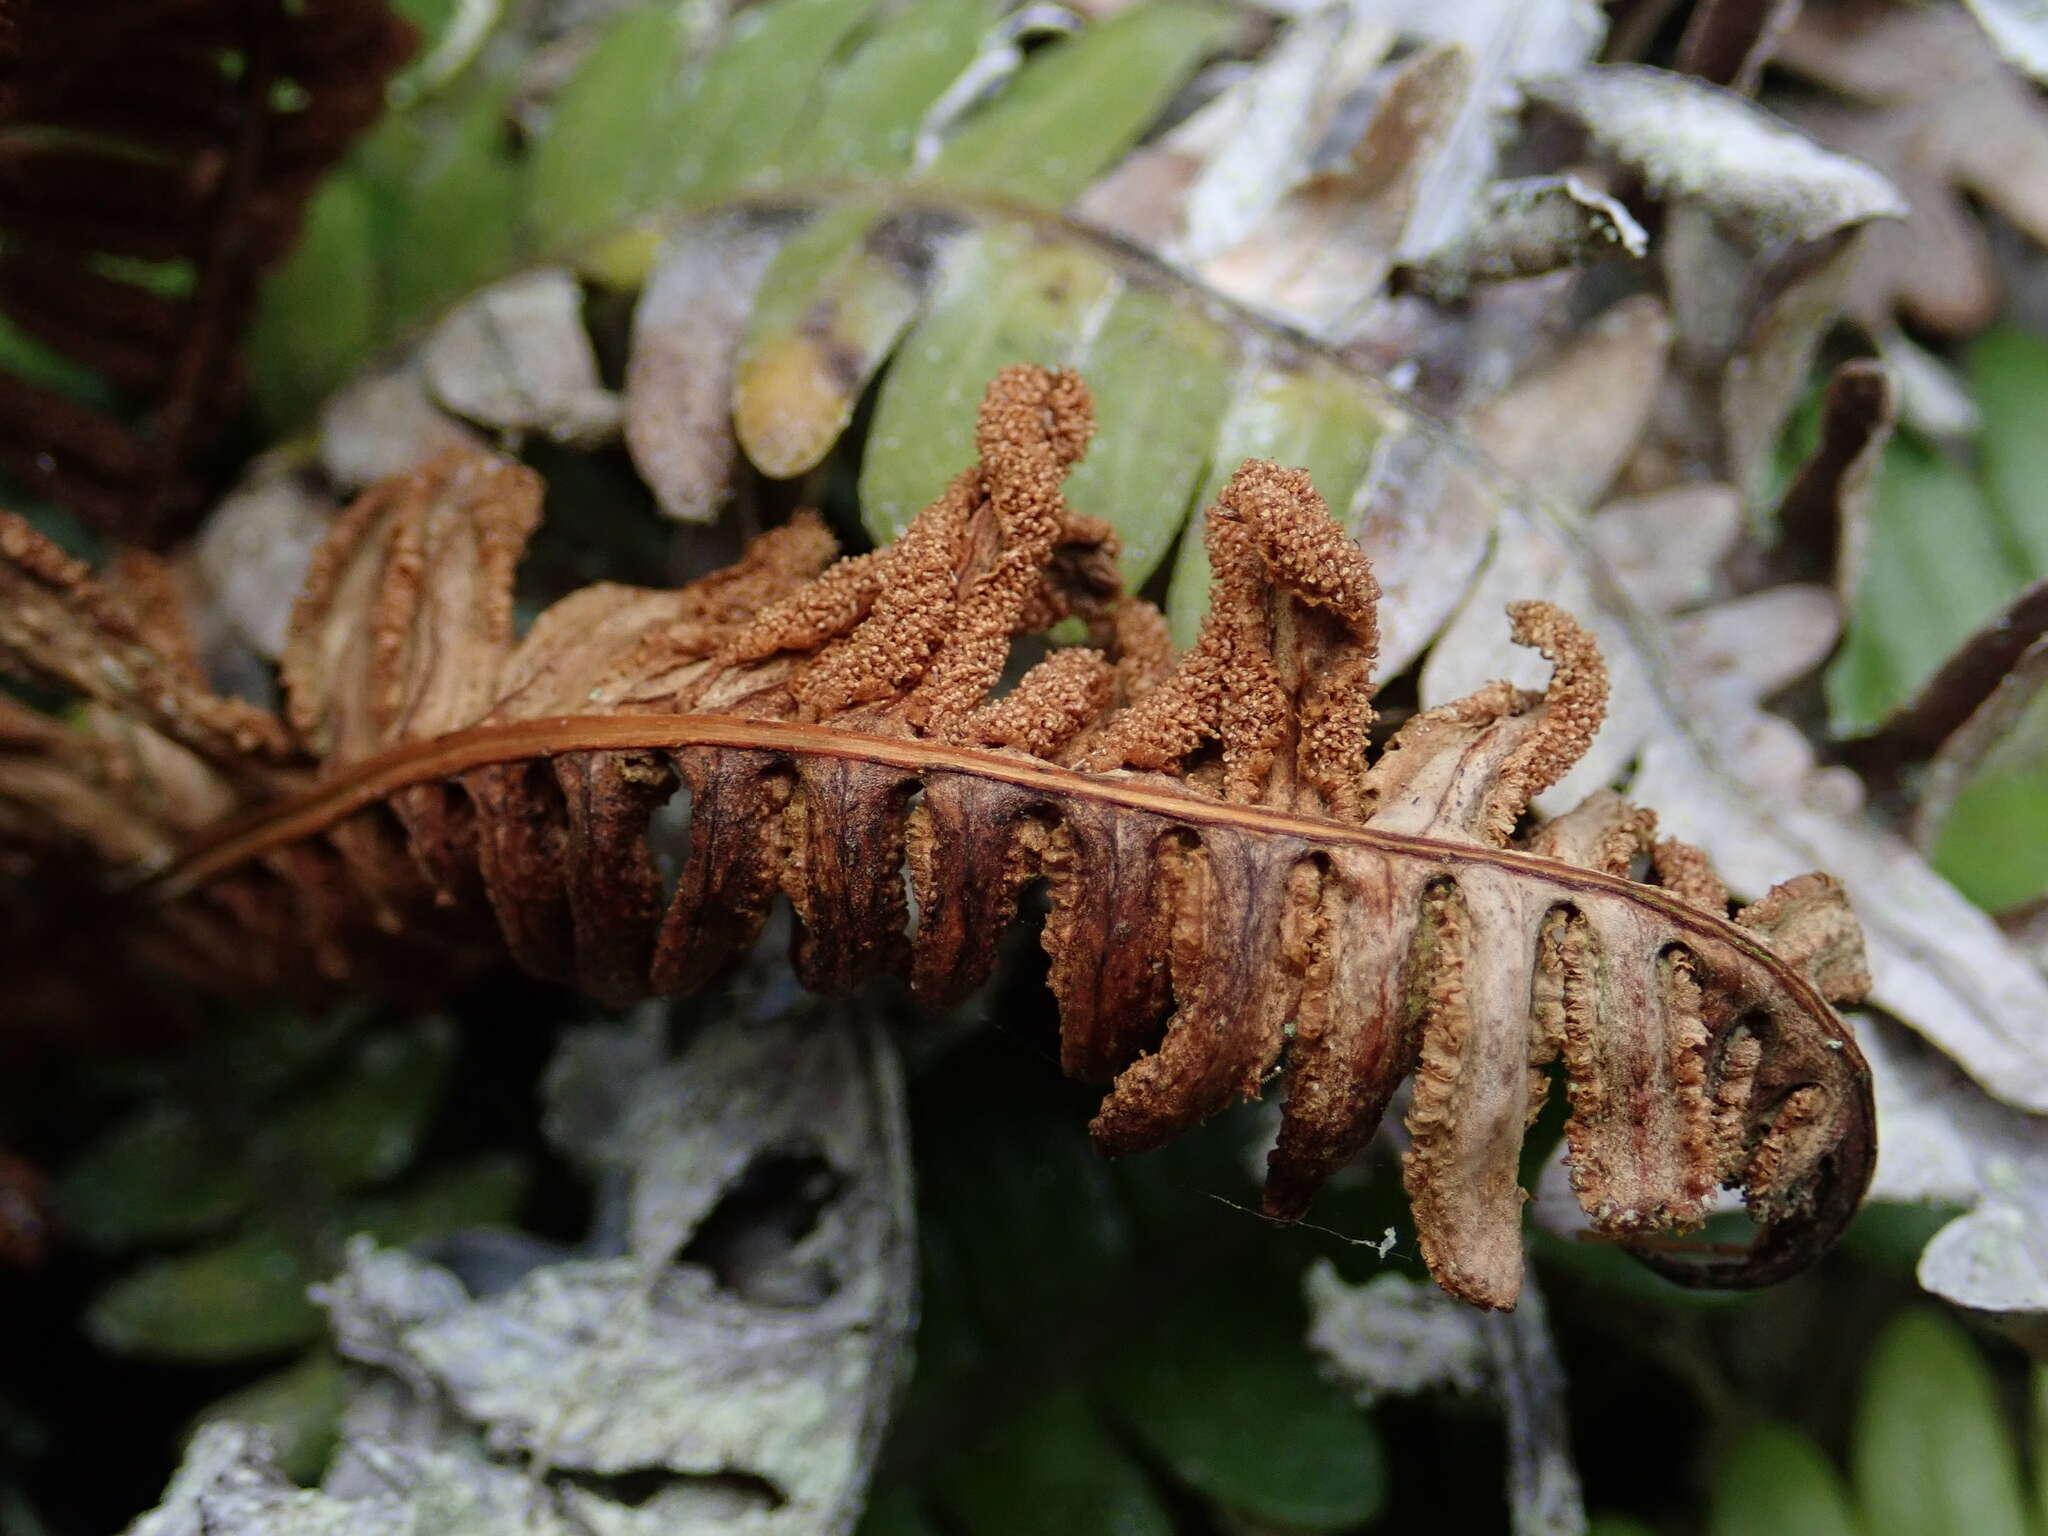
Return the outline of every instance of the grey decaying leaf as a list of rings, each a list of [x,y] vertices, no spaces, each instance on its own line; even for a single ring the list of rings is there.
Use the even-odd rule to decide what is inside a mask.
[[[1374,110],[1338,163],[1315,171],[1265,214],[1255,235],[1211,257],[1200,266],[1204,280],[1227,295],[1323,335],[1347,335],[1383,285],[1419,201],[1426,176],[1473,87],[1471,58],[1455,44],[1435,44],[1387,68]]]
[[[1835,97],[1788,93],[1772,102],[1796,125],[1823,143],[1877,166],[1894,179],[1912,209],[1905,221],[1873,230],[1856,277],[1851,310],[1881,328],[1895,307],[1920,327],[1944,334],[1966,334],[1993,319],[2001,287],[1990,244],[1966,193],[1995,209],[2038,242],[2048,237],[2048,111],[2035,88],[2003,62],[1968,15],[1958,8],[1860,2],[1808,8],[1786,35],[1776,62],[1829,88]]]
[[[1455,300],[1476,283],[1506,281],[1534,276],[1612,256],[1642,257],[1648,250],[1648,234],[1618,201],[1570,174],[1496,182],[1486,189],[1479,213],[1461,234],[1407,272],[1410,286],[1442,301]]]
[[[2048,82],[2048,10],[2030,0],[1965,0],[1966,5],[2005,58],[2040,81]]]
[[[1398,254],[1408,260],[1422,259],[1457,236],[1472,217],[1481,189],[1496,174],[1498,122],[1521,106],[1520,83],[1530,77],[1574,69],[1595,55],[1607,31],[1602,8],[1583,0],[1542,0],[1538,3],[1501,4],[1496,0],[1362,0],[1359,8],[1374,19],[1404,33],[1462,47],[1473,61],[1473,83],[1436,157],[1425,172],[1416,198],[1417,214],[1410,222]]]
[[[447,410],[486,427],[509,431],[539,431],[560,442],[589,447],[617,436],[623,409],[618,397],[603,387],[594,349],[582,318],[582,294],[573,274],[561,269],[542,269],[493,284],[452,311],[430,334],[421,355],[428,391]]]
[[[283,651],[293,604],[316,546],[325,535],[338,506],[288,455],[267,455],[250,466],[237,488],[221,501],[201,531],[195,546],[195,568],[212,610],[261,655],[274,661]]]
[[[609,1255],[558,1260],[542,1246],[507,1238],[458,1274],[415,1253],[355,1240],[342,1273],[314,1294],[328,1306],[339,1350],[358,1365],[341,1447],[319,1494],[289,1488],[242,1426],[218,1425],[201,1435],[162,1506],[136,1536],[377,1535],[432,1528],[660,1536],[837,1536],[853,1527],[903,1359],[916,1294],[904,1122],[894,1053],[880,1024],[849,1009],[791,1014],[775,996],[758,996],[703,1027],[679,1055],[667,1051],[660,1009],[631,1025],[587,1027],[568,1036],[547,1079],[547,1128],[624,1208]],[[704,1233],[702,1223],[752,1172],[802,1166],[816,1217],[802,1231],[781,1207]],[[655,1477],[652,1496],[619,1503],[603,1479],[627,1472]],[[459,1233],[435,1247],[445,1257],[467,1242]]]
[[[1574,0],[1503,6],[1488,0],[1358,0],[1305,12],[1247,74],[1182,125],[1131,157],[1078,203],[1081,215],[1199,271],[1205,282],[1251,305],[1328,336],[1345,336],[1358,329],[1396,259],[1418,260],[1465,232],[1480,211],[1482,190],[1495,173],[1499,123],[1521,105],[1515,83],[1524,75],[1577,68],[1593,55],[1606,28],[1598,7]],[[1394,64],[1382,63],[1403,40],[1423,45]]]
[[[667,517],[700,523],[715,518],[729,495],[739,456],[730,409],[736,352],[762,278],[781,244],[781,233],[742,213],[679,227],[662,247],[636,306],[625,386],[625,439],[635,465]]]
[[[1319,1260],[1305,1276],[1311,1320],[1308,1344],[1341,1383],[1368,1405],[1381,1397],[1444,1389],[1491,1396],[1504,1416],[1508,1445],[1508,1493],[1514,1536],[1579,1536],[1588,1528],[1583,1497],[1567,1438],[1565,1381],[1534,1274],[1525,1275],[1519,1306],[1512,1313],[1477,1313],[1424,1284],[1388,1274],[1357,1286],[1342,1280],[1328,1260]]]
[[[1968,1212],[1941,1229],[1922,1254],[1917,1272],[1924,1288],[1955,1303],[2002,1316],[2010,1322],[2039,1329],[2048,1324],[2048,1138],[2042,1120],[1993,1101],[1949,1065],[1882,1020],[1865,1019],[1858,1034],[1872,1068],[1884,1134],[1873,1191],[1874,1198],[1970,1206]]]
[[[336,392],[322,407],[319,418],[319,454],[321,466],[336,488],[354,492],[390,475],[406,473],[451,448],[483,448],[478,434],[448,416],[428,397],[416,354],[399,361],[367,371]]]
[[[1678,75],[1641,66],[1603,66],[1529,82],[1531,97],[1580,122],[1606,154],[1639,174],[1668,205],[1659,256],[1671,301],[1681,379],[1690,384],[1692,397],[1668,417],[1681,455],[1715,462],[1757,511],[1769,483],[1771,455],[1787,415],[1805,390],[1812,353],[1822,333],[1840,312],[1859,253],[1857,236],[1870,221],[1902,217],[1907,205],[1887,180],[1864,164],[1822,148],[1737,94]]]
[[[1532,98],[1581,122],[1608,153],[1639,171],[1654,190],[1666,198],[1704,203],[1730,231],[1756,251],[1785,243],[1808,243],[1878,217],[1903,217],[1907,205],[1885,178],[1862,163],[1824,149],[1737,94],[1669,72],[1637,65],[1608,65],[1527,81],[1524,88]]]

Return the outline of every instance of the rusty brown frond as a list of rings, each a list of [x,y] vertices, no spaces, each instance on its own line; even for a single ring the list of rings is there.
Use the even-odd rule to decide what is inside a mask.
[[[307,197],[349,144],[381,111],[385,83],[414,48],[415,32],[381,0],[116,0],[13,0],[0,44],[0,311],[25,333],[101,376],[121,403],[103,406],[0,372],[0,467],[105,529],[133,541],[155,542],[199,509],[203,488],[194,473],[243,395],[237,343],[260,274],[291,247]]]
[[[1426,1259],[1445,1287],[1481,1305],[1511,1306],[1522,1274],[1517,1156],[1556,1062],[1569,1082],[1573,1183],[1599,1229],[1626,1236],[1699,1224],[1722,1185],[1742,1189],[1762,1230],[1750,1252],[1683,1270],[1696,1283],[1762,1284],[1809,1262],[1843,1227],[1869,1178],[1873,1149],[1868,1073],[1829,1004],[1864,988],[1859,933],[1833,880],[1804,875],[1736,914],[1705,860],[1610,791],[1517,838],[1530,799],[1568,771],[1601,725],[1608,679],[1592,639],[1554,605],[1516,604],[1512,632],[1554,664],[1540,694],[1499,683],[1408,721],[1376,759],[1368,752],[1377,585],[1302,473],[1249,461],[1207,515],[1215,605],[1194,649],[1170,665],[1156,612],[1118,592],[1110,531],[1069,511],[1059,487],[1092,430],[1088,394],[1076,376],[1019,366],[993,382],[981,415],[978,458],[892,547],[836,562],[824,527],[806,516],[760,539],[737,566],[676,592],[601,585],[571,595],[514,638],[509,583],[541,498],[530,471],[463,450],[371,491],[337,525],[308,582],[284,665],[288,724],[215,699],[144,640],[137,602],[54,559],[18,526],[0,544],[0,648],[18,669],[91,700],[83,732],[18,711],[0,742],[0,834],[29,828],[131,881],[122,921],[155,959],[210,987],[405,986],[497,953],[611,1003],[701,986],[749,947],[778,893],[795,907],[797,974],[825,991],[891,971],[936,1005],[980,984],[1026,883],[1042,880],[1066,1070],[1113,1083],[1092,1128],[1106,1152],[1146,1150],[1284,1077],[1281,1135],[1269,1158],[1268,1210],[1292,1218],[1374,1131],[1400,1082],[1414,1078],[1405,1174]],[[1076,618],[1093,643],[1052,652],[1001,691],[1015,639]]]

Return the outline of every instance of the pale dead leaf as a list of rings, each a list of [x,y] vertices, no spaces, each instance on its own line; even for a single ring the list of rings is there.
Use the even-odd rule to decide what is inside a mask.
[[[623,411],[618,397],[603,387],[593,346],[582,317],[582,294],[574,276],[564,269],[543,269],[494,284],[465,302],[440,322],[421,349],[421,362],[428,391],[443,407],[479,425],[504,431],[539,431],[564,444],[594,446],[617,436]]]
[[[1872,1068],[1883,1135],[1873,1190],[1873,1198],[1969,1206],[1968,1212],[1942,1229],[1923,1252],[1917,1269],[1923,1287],[1957,1304],[2010,1318],[2048,1319],[2048,1122],[1993,1101],[1943,1060],[1899,1034],[1884,1020],[1864,1019],[1858,1037]]]
[[[2036,0],[1963,0],[1986,34],[2007,60],[2040,81],[2048,82],[2048,11]]]
[[[1859,781],[1845,770],[1819,770],[1801,732],[1762,711],[1758,700],[1817,660],[1828,640],[1827,604],[1816,589],[1750,600],[1725,623],[1702,617],[1679,631],[1662,628],[1631,601],[1597,554],[1588,528],[1543,505],[1503,513],[1490,558],[1424,665],[1420,691],[1426,708],[1500,675],[1527,686],[1538,676],[1498,642],[1500,614],[1506,602],[1541,596],[1569,608],[1598,639],[1612,675],[1608,720],[1585,760],[1536,804],[1545,811],[1567,805],[1636,765],[1630,796],[1660,809],[1662,831],[1703,847],[1734,891],[1751,898],[1805,869],[1826,869],[1842,880],[1867,931],[1875,1000],[1950,1053],[1992,1094],[2024,1108],[2048,1110],[2048,1041],[2038,1024],[2048,1013],[2048,982],[2013,949],[1990,920],[1937,875],[1908,845],[1862,812]],[[1617,450],[1594,439],[1586,452],[1561,437],[1545,455],[1545,374],[1539,374],[1471,423],[1478,445],[1520,469],[1577,465],[1559,489],[1582,499]],[[1689,669],[1676,644],[1688,637],[1698,650]],[[1567,355],[1557,377],[1570,380],[1581,363]],[[1561,409],[1549,421],[1568,426],[1580,413]]]
[[[329,1307],[342,1353],[386,1373],[376,1423],[415,1424],[433,1403],[454,1411],[431,1450],[454,1450],[478,1435],[493,1458],[598,1474],[657,1473],[669,1479],[651,1499],[627,1508],[591,1489],[564,1489],[559,1513],[588,1529],[826,1536],[851,1528],[892,1395],[915,1290],[900,1089],[884,1031],[845,1012],[788,1014],[735,1005],[671,1057],[658,1007],[636,1024],[585,1028],[567,1037],[547,1078],[549,1133],[623,1199],[624,1255],[542,1263],[501,1289],[472,1298],[448,1271],[413,1255],[357,1243],[341,1276],[316,1293]],[[681,1251],[752,1172],[815,1161],[815,1220],[791,1236],[771,1213],[755,1217],[757,1232]],[[766,1484],[734,1502],[731,1473]],[[358,1436],[357,1450],[397,1453],[387,1438]],[[395,1384],[414,1400],[410,1411],[387,1400]]]
[[[665,515],[689,523],[715,519],[730,494],[739,455],[730,406],[737,350],[760,284],[782,242],[780,234],[741,214],[726,218],[683,226],[663,245],[635,309],[625,388],[625,439],[634,463]]]
[[[390,475],[407,473],[449,450],[466,448],[480,452],[486,448],[480,436],[440,410],[428,396],[415,355],[393,365],[367,370],[328,399],[319,416],[319,452],[321,466],[338,490],[352,493]]]
[[[1466,230],[1403,274],[1409,287],[1444,302],[1455,301],[1476,284],[1517,280],[1614,257],[1640,258],[1648,252],[1648,234],[1621,203],[1573,175],[1556,175],[1497,182],[1486,188],[1479,208]]]
[[[1524,89],[1534,99],[1582,123],[1605,151],[1642,174],[1652,190],[1669,200],[1699,202],[1755,251],[1787,243],[1809,243],[1875,218],[1903,216],[1907,206],[1887,180],[1867,165],[1820,147],[1738,94],[1677,74],[1639,65],[1608,65],[1526,81]]]
[[[1440,151],[1474,82],[1469,56],[1455,44],[1433,45],[1389,68],[1374,113],[1339,166],[1310,176],[1263,216],[1255,235],[1209,258],[1198,268],[1205,282],[1225,294],[1321,334],[1342,335],[1383,286],[1419,200],[1428,167]]]
[[[1458,236],[1473,217],[1482,190],[1496,175],[1502,126],[1522,105],[1521,83],[1532,77],[1575,69],[1596,55],[1606,34],[1607,20],[1601,8],[1584,0],[1523,0],[1509,5],[1496,0],[1356,0],[1366,14],[1408,36],[1461,46],[1472,63],[1472,85],[1420,183],[1413,216],[1397,253],[1403,260],[1420,261]]]
[[[195,566],[213,611],[262,657],[275,661],[283,651],[293,605],[316,547],[325,536],[340,504],[289,458],[267,457],[254,462],[238,487],[218,504],[196,539]]]
[[[1964,197],[1973,194],[2039,241],[2048,241],[2048,113],[2035,89],[2001,60],[1970,15],[1957,8],[1856,2],[1808,9],[1786,36],[1776,62],[1856,100],[1854,105],[1787,97],[1773,105],[1812,136],[1881,169],[1895,181],[1912,212],[1902,225],[1874,231],[1856,278],[1854,311],[1883,326],[1895,307],[1920,326],[1945,334],[1965,334],[1992,319],[1999,301],[1999,280],[1985,235]]]

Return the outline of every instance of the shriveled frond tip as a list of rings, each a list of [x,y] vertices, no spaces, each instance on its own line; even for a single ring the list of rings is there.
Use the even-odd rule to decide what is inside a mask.
[[[1810,872],[1775,885],[1763,898],[1738,912],[1736,922],[1758,934],[1783,959],[1806,974],[1825,998],[1839,1006],[1861,1002],[1872,986],[1861,928],[1840,882],[1826,873]]]
[[[976,451],[985,465],[1005,458],[1012,452],[1032,453],[1041,445],[1050,451],[1057,474],[1062,475],[1083,457],[1096,429],[1092,393],[1078,372],[1017,363],[1000,371],[986,389],[977,420]]]
[[[1726,915],[1729,903],[1729,892],[1704,851],[1694,845],[1674,838],[1657,841],[1651,849],[1652,870],[1659,884],[1696,906],[1718,915]]]
[[[1604,720],[1609,694],[1609,675],[1594,638],[1566,611],[1546,601],[1522,601],[1510,605],[1511,637],[1517,644],[1533,648],[1553,664],[1554,672],[1541,700],[1544,728],[1526,740],[1503,770],[1503,777],[1513,774],[1524,797],[1533,797],[1557,783],[1587,751]]]
[[[1256,527],[1258,553],[1270,581],[1298,600],[1330,610],[1341,619],[1368,670],[1376,657],[1378,639],[1376,609],[1381,594],[1367,555],[1337,522],[1306,471],[1255,459],[1246,459],[1219,495],[1219,507]]]

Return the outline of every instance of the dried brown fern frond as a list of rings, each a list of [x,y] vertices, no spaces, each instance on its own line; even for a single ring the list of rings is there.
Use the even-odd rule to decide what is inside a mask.
[[[11,0],[0,44],[0,309],[27,334],[99,376],[122,403],[100,405],[0,371],[0,467],[111,533],[149,543],[171,534],[202,505],[203,487],[195,472],[243,395],[239,337],[260,275],[292,246],[303,207],[324,174],[382,109],[385,84],[412,53],[417,35],[383,0],[115,0]]]
[[[1518,838],[1528,800],[1568,770],[1600,726],[1607,681],[1597,649],[1567,614],[1545,603],[1516,605],[1513,630],[1556,667],[1542,694],[1499,683],[1407,722],[1375,761],[1368,750],[1377,592],[1369,566],[1301,473],[1248,461],[1207,516],[1215,603],[1195,648],[1171,665],[1158,613],[1118,592],[1109,530],[1068,510],[1059,485],[1091,434],[1088,394],[1076,376],[1019,366],[997,377],[980,414],[978,459],[894,546],[834,563],[823,526],[805,517],[759,539],[739,565],[677,592],[600,585],[572,594],[514,639],[509,581],[540,504],[531,472],[467,452],[371,490],[338,525],[312,571],[285,662],[287,725],[205,696],[170,661],[149,661],[133,607],[9,529],[0,560],[0,649],[17,667],[86,696],[123,734],[12,730],[0,800],[119,873],[141,874],[118,918],[156,959],[209,986],[401,986],[495,952],[612,1002],[699,986],[747,949],[778,892],[795,907],[797,974],[821,990],[893,970],[933,1004],[959,998],[986,977],[1024,885],[1042,878],[1052,909],[1044,930],[1069,1072],[1114,1082],[1092,1129],[1106,1152],[1153,1148],[1284,1073],[1281,1137],[1269,1160],[1268,1209],[1290,1218],[1371,1134],[1401,1080],[1414,1075],[1406,1174],[1424,1254],[1445,1287],[1484,1306],[1512,1305],[1521,1279],[1517,1154],[1557,1061],[1570,1082],[1574,1183],[1597,1226],[1625,1236],[1699,1223],[1722,1184],[1742,1189],[1762,1230],[1750,1250],[1682,1268],[1673,1254],[1644,1256],[1698,1284],[1764,1284],[1812,1260],[1854,1211],[1872,1167],[1867,1070],[1828,1003],[1862,991],[1861,937],[1833,881],[1805,875],[1737,914],[1696,850],[1653,839],[1654,817],[1607,792]],[[1093,644],[1056,650],[999,693],[1014,640],[1070,617]],[[191,835],[197,807],[233,802],[248,809]],[[687,846],[665,809],[687,791]]]

